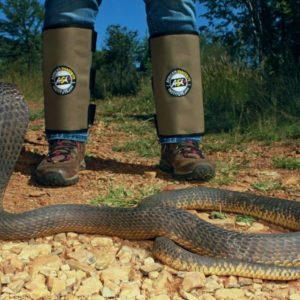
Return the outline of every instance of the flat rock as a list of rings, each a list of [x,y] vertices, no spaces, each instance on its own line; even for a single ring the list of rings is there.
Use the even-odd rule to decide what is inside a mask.
[[[50,277],[48,281],[48,286],[50,289],[52,294],[58,296],[66,290],[66,281],[55,277]]]
[[[76,293],[76,296],[81,297],[86,297],[90,296],[94,294],[98,294],[103,287],[101,282],[98,278],[94,277],[90,277],[83,281],[79,289]]]
[[[244,290],[236,288],[231,288],[233,289],[220,289],[216,291],[215,296],[216,299],[236,300],[240,300],[244,298],[245,292]]]
[[[205,275],[203,273],[199,272],[188,272],[184,277],[184,278],[182,282],[182,286],[183,290],[188,292],[195,288],[199,288],[204,286],[206,281]]]
[[[167,294],[164,294],[155,296],[149,298],[149,300],[171,300],[171,299]]]
[[[113,240],[111,238],[107,237],[96,237],[91,240],[91,245],[94,247],[112,247],[113,245]]]
[[[3,292],[14,294],[19,292],[23,287],[25,283],[23,280],[18,280],[14,281],[8,284],[3,290]]]
[[[159,272],[163,269],[163,265],[162,265],[158,263],[152,262],[154,263],[150,263],[144,264],[144,265],[140,267],[140,269],[144,275],[148,275],[150,272],[154,272],[155,271]]]
[[[55,255],[43,255],[45,256],[40,256],[34,259],[31,266],[31,274],[32,276],[38,273],[38,272],[42,272],[46,273],[54,271],[57,272],[60,268],[62,264],[62,261],[59,256]]]
[[[69,259],[65,262],[72,268],[70,269],[81,270],[89,274],[92,274],[95,270],[95,269],[87,264],[83,263],[73,259]]]
[[[130,267],[126,266],[118,267],[120,266],[112,266],[102,271],[100,277],[103,282],[110,281],[117,283],[123,282],[127,282],[129,278]]]
[[[139,284],[136,282],[131,282],[133,283],[128,283],[122,286],[121,289],[119,296],[119,297],[127,299],[134,299],[139,296],[141,295],[140,290]]]

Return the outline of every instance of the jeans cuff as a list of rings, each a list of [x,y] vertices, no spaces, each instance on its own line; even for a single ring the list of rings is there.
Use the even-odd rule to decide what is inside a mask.
[[[71,140],[79,142],[86,142],[88,138],[88,133],[52,133],[54,132],[48,133],[46,131],[46,136],[47,140],[56,140],[60,139],[65,140]]]
[[[181,136],[175,137],[159,137],[159,141],[161,144],[170,143],[178,143],[186,141],[195,141],[199,143],[203,140],[201,135],[197,136],[192,135],[194,136],[190,136],[179,137]]]

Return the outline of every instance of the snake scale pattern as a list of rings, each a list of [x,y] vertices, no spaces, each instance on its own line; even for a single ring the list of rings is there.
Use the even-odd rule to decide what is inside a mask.
[[[145,198],[139,206],[135,208],[96,207],[88,205],[58,205],[48,206],[21,213],[10,213],[5,211],[2,204],[4,192],[21,150],[29,116],[28,110],[23,98],[11,84],[0,83],[0,186],[1,200],[0,223],[0,239],[5,240],[27,239],[69,231],[115,236],[126,239],[136,240],[143,239],[154,239],[153,254],[158,259],[176,269],[194,271],[201,271],[206,274],[227,275],[235,275],[276,280],[290,280],[300,278],[300,231],[300,202],[279,199],[217,189],[200,187],[164,192]],[[248,234],[225,230],[208,223],[187,212],[186,209],[194,209],[217,210],[248,214],[294,230],[294,232],[281,234]]]

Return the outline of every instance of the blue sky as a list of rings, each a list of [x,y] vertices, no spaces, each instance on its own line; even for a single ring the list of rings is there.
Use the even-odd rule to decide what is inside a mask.
[[[96,29],[98,32],[98,47],[101,47],[107,26],[113,24],[119,24],[126,27],[131,30],[138,30],[140,36],[142,37],[147,34],[147,29],[145,9],[143,0],[103,0],[99,13],[96,24]],[[202,25],[204,20],[199,17],[203,12],[203,7],[197,4],[197,12],[198,18],[197,18],[199,26]]]

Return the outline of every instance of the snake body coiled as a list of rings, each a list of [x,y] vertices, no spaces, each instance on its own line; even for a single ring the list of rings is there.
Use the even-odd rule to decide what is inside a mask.
[[[183,209],[199,209],[218,210],[249,214],[295,230],[299,230],[300,224],[299,218],[300,206],[297,202],[217,189],[198,187],[160,193],[144,199],[138,207],[134,208],[95,207],[88,205],[69,205],[65,204],[48,206],[21,213],[9,213],[2,209],[0,213],[0,238],[6,240],[27,239],[69,231],[81,233],[91,233],[114,236],[126,239],[156,239],[152,250],[155,256],[167,264],[179,270],[197,270],[209,274],[225,275],[229,274],[277,280],[288,280],[300,278],[300,232],[295,232],[284,234],[245,234],[226,230],[215,226],[200,219]],[[1,204],[5,189],[21,150],[22,145],[28,122],[28,109],[22,97],[12,85],[0,83],[0,182]]]

